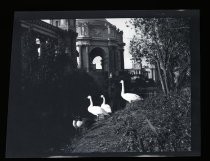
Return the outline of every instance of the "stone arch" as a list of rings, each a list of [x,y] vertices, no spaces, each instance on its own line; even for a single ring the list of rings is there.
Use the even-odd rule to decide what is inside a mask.
[[[89,63],[90,71],[94,71],[99,70],[104,71],[106,70],[106,66],[105,62],[106,64],[105,58],[106,58],[105,54],[106,54],[104,50],[103,49],[99,47],[96,47],[92,49],[89,53]],[[101,57],[101,63],[102,69],[96,69],[96,66],[93,61],[96,57]]]

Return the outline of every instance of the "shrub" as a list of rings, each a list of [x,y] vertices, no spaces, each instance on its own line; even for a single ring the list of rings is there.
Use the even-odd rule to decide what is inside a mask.
[[[76,153],[99,152],[176,152],[191,151],[191,99],[190,89],[185,90],[177,93],[171,93],[167,98],[163,95],[159,95],[155,97],[146,99],[145,101],[141,101],[129,104],[127,104],[125,109],[116,112],[112,114],[112,116],[107,119],[97,122],[92,126],[95,128],[91,128],[84,133],[81,137],[75,140],[73,144],[69,144],[65,149],[69,153]]]
[[[53,152],[53,148],[57,147],[65,143],[72,137],[74,133],[74,129],[72,125],[73,116],[78,115],[82,117],[87,117],[91,118],[90,114],[87,110],[89,103],[86,98],[89,94],[98,96],[100,92],[94,81],[86,72],[77,71],[72,74],[66,75],[54,81],[43,81],[38,84],[30,84],[22,91],[21,96],[20,105],[15,105],[12,110],[16,112],[11,114],[11,124],[9,124],[9,128],[14,130],[17,135],[12,136],[12,141],[9,148],[16,154],[20,156],[23,155],[33,156],[40,155]],[[16,147],[12,145],[18,145]]]

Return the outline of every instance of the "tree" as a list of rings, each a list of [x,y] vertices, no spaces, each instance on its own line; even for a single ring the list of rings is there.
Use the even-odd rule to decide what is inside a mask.
[[[132,39],[130,45],[130,52],[133,58],[138,62],[145,56],[147,60],[150,64],[156,65],[162,88],[163,92],[167,95],[171,89],[172,90],[177,89],[180,85],[181,81],[186,75],[189,70],[190,66],[190,46],[189,48],[190,42],[190,20],[186,18],[134,18],[129,22],[134,26],[136,34]]]

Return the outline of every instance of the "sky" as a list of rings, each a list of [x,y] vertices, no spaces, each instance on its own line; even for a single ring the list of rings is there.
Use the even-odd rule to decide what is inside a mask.
[[[129,52],[129,47],[130,41],[133,36],[135,33],[134,29],[133,29],[130,27],[126,27],[126,23],[125,23],[126,21],[129,26],[130,23],[129,22],[130,18],[114,18],[108,19],[109,18],[105,19],[110,22],[110,23],[114,25],[118,28],[123,31],[123,40],[126,45],[124,47],[124,63],[125,69],[129,69],[132,68],[132,64],[130,59],[132,58]]]

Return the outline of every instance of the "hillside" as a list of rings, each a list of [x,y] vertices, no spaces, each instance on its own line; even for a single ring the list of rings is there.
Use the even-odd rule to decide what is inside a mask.
[[[71,143],[68,144],[59,151],[66,154],[77,153],[108,152],[168,152],[191,151],[191,110],[190,89],[186,89],[176,94],[172,92],[168,98],[162,95],[150,98],[137,102],[126,105],[125,109],[116,112],[107,118],[93,124],[92,127],[86,130],[83,129],[83,133],[78,137],[73,139]]]

